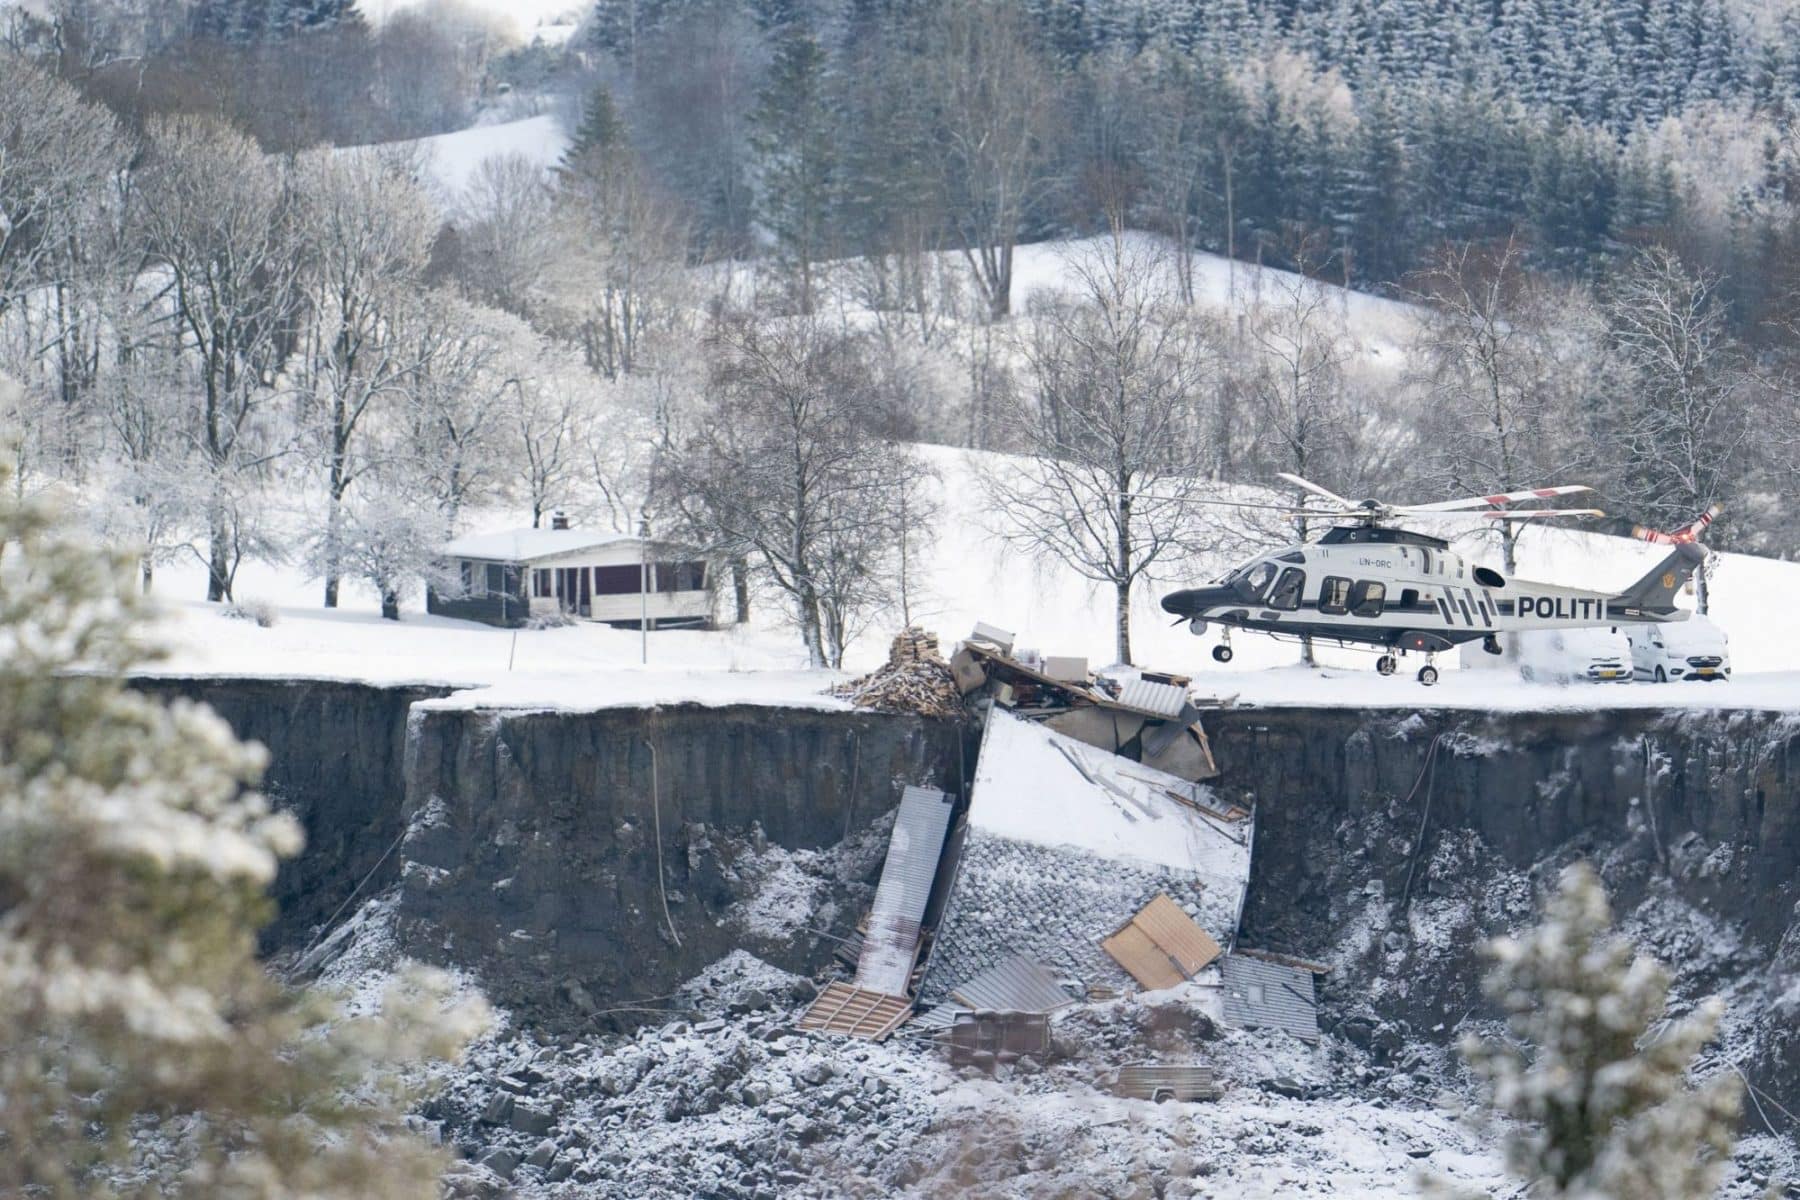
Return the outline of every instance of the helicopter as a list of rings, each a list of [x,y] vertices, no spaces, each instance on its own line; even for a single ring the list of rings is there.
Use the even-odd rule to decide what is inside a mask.
[[[1466,561],[1441,538],[1399,526],[1406,518],[1456,516],[1486,521],[1523,521],[1606,515],[1599,509],[1506,508],[1510,504],[1592,492],[1585,484],[1533,488],[1418,505],[1395,505],[1372,499],[1353,501],[1296,475],[1281,472],[1278,477],[1327,502],[1328,508],[1213,502],[1225,506],[1283,511],[1287,516],[1333,522],[1320,538],[1264,553],[1237,567],[1211,585],[1164,595],[1160,604],[1201,636],[1213,622],[1221,626],[1221,643],[1211,651],[1216,662],[1231,662],[1230,634],[1235,630],[1375,647],[1381,651],[1375,667],[1384,677],[1398,670],[1397,655],[1422,652],[1426,660],[1415,678],[1426,687],[1439,681],[1434,655],[1478,639],[1488,653],[1502,654],[1499,634],[1518,631],[1686,620],[1689,614],[1675,604],[1676,594],[1707,556],[1699,536],[1719,512],[1716,506],[1676,534],[1633,526],[1634,537],[1673,548],[1659,564],[1620,592],[1612,594],[1503,576],[1498,570]]]

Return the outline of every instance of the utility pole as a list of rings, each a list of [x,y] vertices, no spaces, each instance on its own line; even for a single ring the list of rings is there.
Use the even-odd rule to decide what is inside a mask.
[[[648,618],[647,613],[649,588],[648,553],[650,529],[647,513],[640,520],[640,621],[641,665],[647,665],[648,649]]]

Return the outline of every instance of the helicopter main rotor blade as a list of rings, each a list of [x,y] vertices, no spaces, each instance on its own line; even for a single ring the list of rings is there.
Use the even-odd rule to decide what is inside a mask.
[[[1356,509],[1357,505],[1352,501],[1299,476],[1284,472],[1277,472],[1278,477],[1330,501],[1346,509]]]
[[[1591,492],[1592,488],[1586,485],[1564,485],[1553,487],[1526,489],[1479,497],[1468,497],[1454,500],[1418,505],[1398,506],[1395,512],[1407,513],[1444,512],[1501,505],[1521,500],[1536,499]]]
[[[1597,517],[1606,515],[1602,509],[1544,509],[1542,510],[1486,510],[1474,512],[1449,512],[1442,515],[1470,519],[1499,520],[1523,520],[1583,516]]]
[[[1294,509],[1292,505],[1262,503],[1211,498],[1176,496],[1160,496],[1153,493],[1117,493],[1131,499],[1197,505],[1273,511],[1288,514]],[[1316,512],[1306,515],[1318,515]]]

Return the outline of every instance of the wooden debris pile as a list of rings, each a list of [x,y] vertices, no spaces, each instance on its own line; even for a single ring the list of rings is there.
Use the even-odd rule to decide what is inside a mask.
[[[937,636],[917,626],[909,626],[894,638],[887,663],[870,674],[832,689],[832,693],[860,707],[893,712],[906,712],[933,717],[950,717],[962,714],[963,701],[948,664],[940,654]]]

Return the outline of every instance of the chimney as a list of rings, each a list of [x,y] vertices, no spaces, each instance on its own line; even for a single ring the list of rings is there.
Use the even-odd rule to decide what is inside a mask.
[[[570,521],[566,514],[560,510],[552,512],[551,521],[551,528],[554,530],[568,530],[570,527]]]

